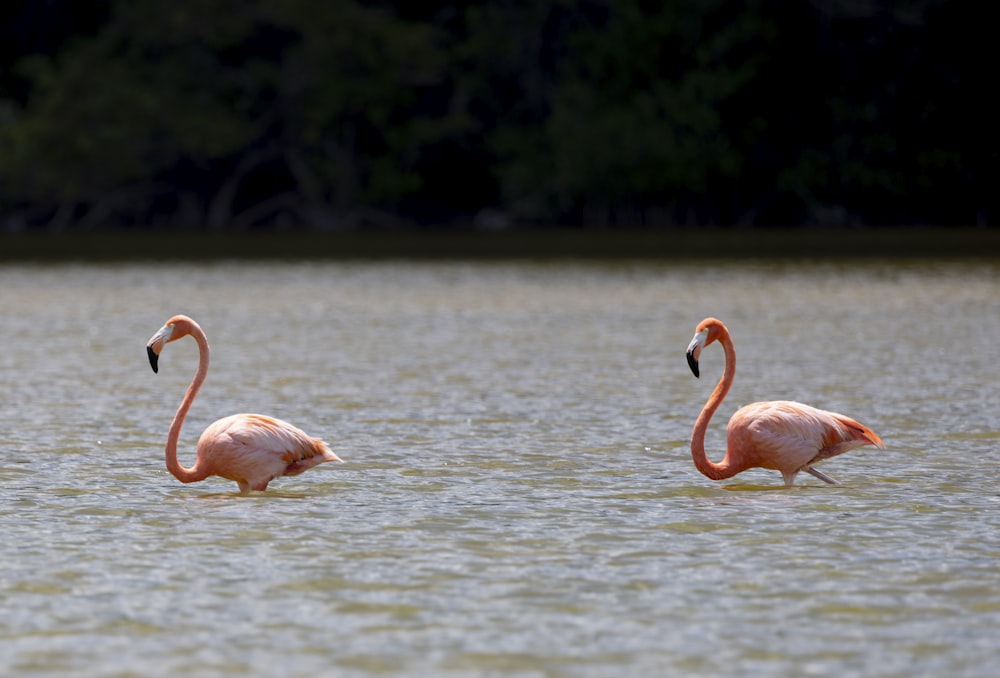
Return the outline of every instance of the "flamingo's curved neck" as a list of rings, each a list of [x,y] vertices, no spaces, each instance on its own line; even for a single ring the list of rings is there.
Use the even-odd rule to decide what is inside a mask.
[[[709,422],[729,391],[735,376],[735,350],[731,337],[725,328],[720,328],[721,335],[719,341],[724,349],[725,361],[724,372],[697,419],[692,432],[691,449],[693,460],[697,469],[706,476],[715,480],[725,479],[735,475],[741,470],[731,465],[728,452],[719,464],[708,459],[705,449],[705,437]]]
[[[192,468],[186,468],[180,464],[177,457],[177,445],[184,420],[207,375],[209,360],[209,349],[207,338],[202,330],[196,325],[192,333],[198,345],[199,351],[199,364],[193,380],[188,387],[185,395],[170,425],[165,451],[166,468],[179,480],[186,483],[200,481],[209,475],[202,466],[200,458]]]

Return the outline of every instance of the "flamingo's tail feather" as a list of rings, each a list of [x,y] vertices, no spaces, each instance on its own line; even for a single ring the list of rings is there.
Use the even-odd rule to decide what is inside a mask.
[[[855,440],[862,441],[875,446],[880,449],[884,450],[885,446],[882,440],[874,431],[862,424],[850,418],[842,417],[841,422]]]

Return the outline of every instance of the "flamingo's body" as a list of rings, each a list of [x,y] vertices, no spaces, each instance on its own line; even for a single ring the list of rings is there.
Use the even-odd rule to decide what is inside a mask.
[[[727,450],[722,462],[716,463],[707,458],[704,445],[705,434],[710,420],[730,389],[735,375],[735,354],[733,341],[725,325],[715,318],[707,318],[698,325],[695,336],[687,348],[687,360],[695,376],[699,376],[698,360],[702,349],[716,340],[722,344],[725,355],[725,370],[695,423],[692,434],[691,449],[695,466],[707,477],[717,480],[731,477],[747,469],[757,467],[781,471],[786,485],[792,485],[798,471],[805,471],[826,482],[836,484],[835,480],[813,467],[815,463],[865,445],[874,445],[884,450],[884,444],[878,435],[855,420],[840,414],[819,409],[794,401],[771,401],[754,403],[740,408],[730,419],[727,430]]]
[[[236,414],[217,420],[205,429],[198,441],[195,464],[190,468],[182,467],[177,458],[177,444],[184,419],[206,377],[209,363],[209,347],[205,333],[195,321],[182,314],[171,318],[147,343],[147,352],[153,372],[158,371],[158,357],[164,345],[188,335],[193,336],[199,345],[199,363],[197,371],[170,426],[165,451],[167,469],[180,481],[186,483],[198,481],[214,475],[237,481],[242,494],[252,490],[263,491],[274,478],[286,475],[296,475],[324,462],[342,460],[321,440],[282,420],[259,414]]]

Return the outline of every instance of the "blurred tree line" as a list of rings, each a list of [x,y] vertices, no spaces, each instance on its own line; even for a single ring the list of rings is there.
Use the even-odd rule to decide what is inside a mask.
[[[969,13],[969,4],[940,1],[813,0],[794,4],[765,0],[498,0],[479,2],[305,0],[23,0],[3,4],[0,21],[0,231],[137,228],[233,230],[547,226],[610,227],[971,224],[990,225],[997,221],[997,117],[986,20]]]

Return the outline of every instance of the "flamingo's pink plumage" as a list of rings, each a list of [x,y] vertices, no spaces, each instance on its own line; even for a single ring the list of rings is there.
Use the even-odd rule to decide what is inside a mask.
[[[214,474],[237,482],[242,493],[252,490],[263,491],[274,478],[286,475],[296,475],[316,465],[330,461],[342,461],[323,441],[282,420],[259,414],[237,414],[222,418],[209,425],[198,439],[195,464],[190,468],[182,467],[177,458],[177,444],[184,419],[207,374],[209,362],[209,347],[205,333],[193,319],[183,315],[171,317],[147,344],[147,352],[153,372],[158,371],[158,358],[165,344],[188,335],[194,336],[199,348],[199,363],[197,371],[171,424],[165,448],[166,466],[177,479],[186,483],[200,481]]]
[[[727,430],[727,451],[721,462],[716,463],[707,458],[704,445],[705,434],[710,420],[731,387],[735,374],[735,349],[730,333],[722,321],[707,317],[697,326],[696,333],[687,350],[688,363],[696,377],[700,375],[698,362],[702,348],[716,341],[722,344],[725,356],[724,372],[695,423],[692,434],[691,449],[695,466],[707,477],[718,480],[731,477],[749,468],[758,467],[781,471],[786,485],[791,485],[798,471],[805,471],[831,484],[838,482],[812,466],[817,462],[865,445],[874,445],[883,450],[885,445],[876,433],[853,419],[840,414],[819,409],[794,401],[770,401],[753,403],[740,408],[730,419]]]

